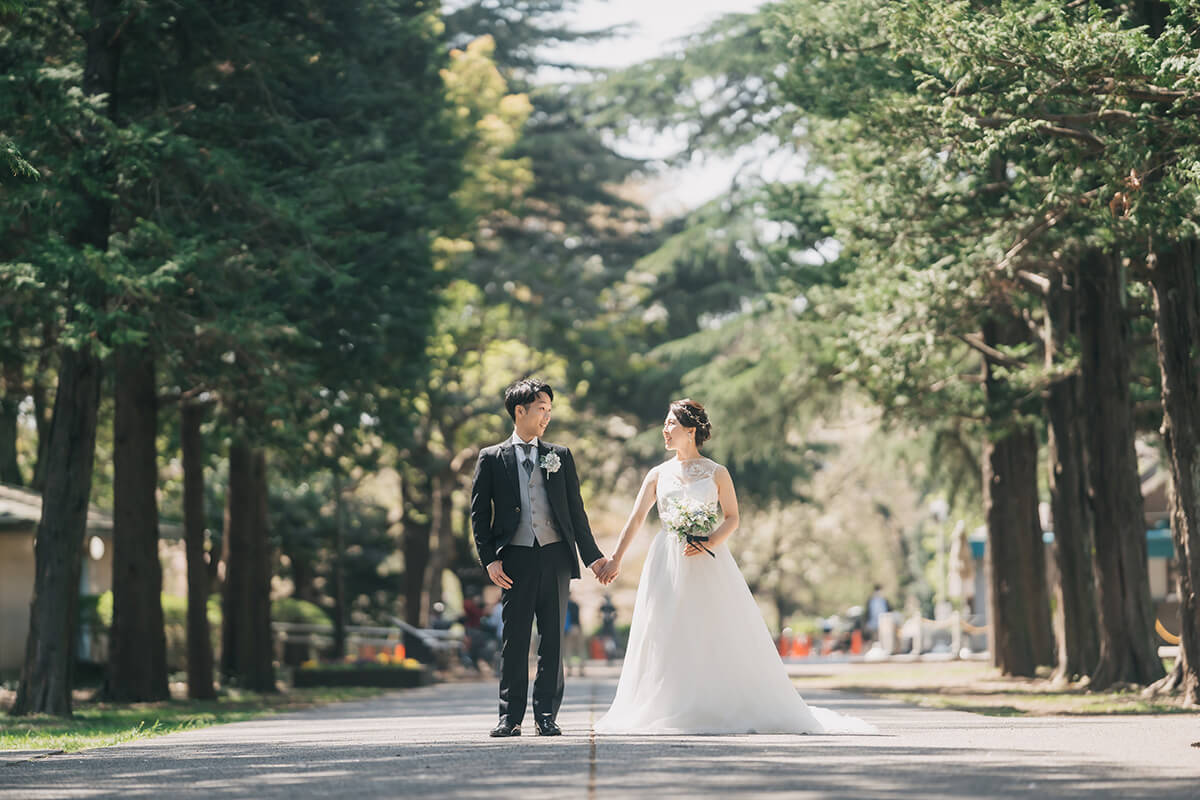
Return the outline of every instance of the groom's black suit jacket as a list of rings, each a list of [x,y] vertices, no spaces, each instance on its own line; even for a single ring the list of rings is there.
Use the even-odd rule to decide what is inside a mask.
[[[502,444],[484,448],[479,455],[473,481],[471,501],[471,520],[473,534],[481,563],[485,566],[497,559],[498,552],[510,543],[520,524],[521,514],[521,496],[518,483],[519,467],[515,447],[510,440]],[[580,492],[580,484],[573,457],[568,448],[538,440],[537,464],[549,453],[557,454],[561,463],[560,469],[547,475],[545,485],[557,530],[570,549],[573,579],[581,577],[577,555],[588,565],[604,556],[596,544],[590,528]]]

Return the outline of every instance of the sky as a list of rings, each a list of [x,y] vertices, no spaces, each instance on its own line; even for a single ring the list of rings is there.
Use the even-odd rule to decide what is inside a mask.
[[[627,66],[645,58],[658,56],[678,47],[680,38],[699,31],[723,14],[750,11],[762,4],[761,0],[612,0],[583,0],[568,20],[572,27],[583,30],[600,29],[616,25],[631,25],[629,34],[589,46],[573,45],[562,53],[570,60],[587,66],[610,67]],[[673,171],[654,182],[655,195],[647,204],[655,214],[670,215],[698,206],[724,192],[742,165],[741,159],[712,159],[685,169]],[[662,136],[651,139],[621,142],[617,148],[622,154],[642,158],[662,158],[679,150],[683,141],[676,137]]]
[[[678,39],[702,29],[716,18],[727,13],[751,11],[761,4],[762,0],[645,0],[582,0],[571,18],[574,27],[581,29],[595,29],[618,25],[633,25],[634,29],[629,36],[617,38],[588,49],[579,60],[584,63],[597,66],[625,66],[648,56],[658,55],[673,47]]]

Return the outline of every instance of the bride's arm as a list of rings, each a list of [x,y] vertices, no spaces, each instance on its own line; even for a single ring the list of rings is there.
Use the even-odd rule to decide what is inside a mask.
[[[620,535],[618,544],[605,569],[606,572],[611,572],[612,577],[616,576],[622,558],[630,545],[633,539],[644,523],[650,509],[656,501],[657,468],[649,471],[644,479],[635,501],[634,507]]]
[[[735,532],[739,525],[739,516],[738,503],[733,482],[728,469],[719,466],[713,476],[718,489],[718,496],[720,507],[723,513],[723,519],[719,526],[709,535],[709,544],[710,548],[725,542]],[[693,545],[689,545],[685,550],[685,555],[691,556],[699,554],[703,551]]]

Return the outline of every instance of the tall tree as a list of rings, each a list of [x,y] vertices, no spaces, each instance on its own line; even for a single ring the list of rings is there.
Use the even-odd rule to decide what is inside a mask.
[[[1054,551],[1059,579],[1055,585],[1055,627],[1058,676],[1069,680],[1090,675],[1098,660],[1099,649],[1095,586],[1092,567],[1093,529],[1083,437],[1084,404],[1082,380],[1073,370],[1062,374],[1047,387],[1045,397],[1047,426],[1048,480],[1055,541]],[[1044,346],[1047,369],[1054,370],[1078,336],[1078,277],[1068,272],[1051,274],[1044,299],[1045,309]]]
[[[1171,498],[1171,523],[1176,553],[1181,563],[1177,578],[1177,590],[1180,602],[1181,646],[1175,669],[1157,688],[1181,690],[1186,703],[1193,705],[1200,703],[1200,599],[1196,596],[1200,587],[1200,481],[1200,381],[1194,348],[1200,334],[1200,292],[1198,288],[1199,250],[1195,241],[1183,241],[1158,256],[1152,275],[1156,320],[1155,329],[1162,380],[1163,414],[1163,434],[1169,456],[1173,483]]]
[[[1163,668],[1154,638],[1154,614],[1149,592],[1144,513],[1134,441],[1135,435],[1130,387],[1129,344],[1131,333],[1124,301],[1122,269],[1114,255],[1092,249],[1080,266],[1081,298],[1081,342],[1084,391],[1091,401],[1086,408],[1086,446],[1090,493],[1096,525],[1094,557],[1100,633],[1099,661],[1092,675],[1092,684],[1103,688],[1117,682],[1150,683],[1162,677]]]
[[[990,608],[992,632],[992,662],[1006,675],[1034,677],[1039,666],[1051,663],[1053,650],[1044,548],[1038,510],[1037,476],[1038,468],[1038,442],[1031,423],[1013,417],[1013,389],[1003,378],[1004,367],[985,358],[985,392],[993,426],[984,449],[984,509],[988,526]],[[1023,343],[1029,336],[1021,320],[1005,308],[983,323],[983,341],[996,351]]]
[[[204,462],[202,424],[206,408],[199,402],[190,398],[180,401],[180,432],[183,479],[183,519],[187,575],[187,634],[188,696],[194,699],[211,699],[215,697],[213,655],[210,628],[207,613],[210,582],[209,564],[206,558],[206,528]]]
[[[1129,393],[1130,355],[1120,249],[1131,241],[1118,227],[1143,172],[1149,151],[1137,131],[1153,131],[1163,118],[1142,128],[1130,125],[1136,104],[1168,99],[1156,89],[1166,77],[1147,88],[1144,67],[1156,58],[1146,54],[1146,36],[1115,14],[1086,12],[1052,3],[977,5],[913,2],[887,5],[878,18],[887,30],[894,74],[912,74],[914,126],[930,125],[925,152],[914,151],[914,167],[924,171],[924,181],[902,184],[890,179],[886,197],[876,193],[866,208],[901,209],[911,202],[895,188],[929,199],[924,214],[897,225],[898,213],[884,214],[894,222],[882,231],[899,252],[922,242],[915,228],[933,219],[943,238],[965,220],[980,223],[968,239],[956,234],[960,259],[977,262],[986,292],[1012,292],[1028,285],[1043,291],[1048,279],[1037,271],[1078,262],[1084,289],[1093,281],[1093,296],[1081,298],[1087,318],[1080,322],[1083,382],[1104,387],[1107,419],[1090,419],[1088,465],[1092,498],[1121,498],[1117,521],[1096,513],[1097,525],[1119,525],[1119,533],[1096,531],[1097,581],[1114,605],[1108,616],[1116,651],[1138,655],[1100,664],[1095,685],[1115,681],[1146,681],[1156,672],[1148,626],[1148,578],[1135,564],[1144,563],[1144,525],[1135,510],[1140,501],[1136,465],[1132,459],[1133,407]],[[1008,163],[989,183],[962,195],[952,182],[986,165],[1002,151]],[[938,249],[912,250],[912,261],[934,275],[949,265]],[[993,196],[996,213],[981,217],[969,200],[978,195]],[[971,285],[946,269],[947,280],[933,283],[951,291]],[[853,63],[873,59],[861,49],[838,51],[838,57]],[[1111,429],[1092,426],[1112,419],[1121,443],[1114,444]],[[1054,378],[1033,373],[1032,387],[1044,386]],[[1102,47],[1077,48],[1080,41],[1107,43]],[[950,182],[937,189],[934,175],[941,175]],[[1118,573],[1117,562],[1135,565]],[[1121,375],[1125,385],[1112,387]]]
[[[404,424],[412,384],[419,382],[437,292],[446,280],[434,264],[435,239],[462,215],[452,195],[460,180],[464,145],[439,71],[447,62],[436,5],[406,0],[381,3],[306,4],[284,11],[269,3],[69,4],[54,10],[31,6],[17,21],[1,18],[0,59],[9,78],[0,94],[5,131],[45,168],[37,190],[27,181],[4,186],[0,263],[5,291],[0,329],[6,413],[31,395],[40,433],[34,484],[48,489],[41,547],[49,547],[54,519],[69,511],[81,525],[87,502],[100,361],[114,347],[119,394],[118,569],[138,585],[122,585],[122,596],[147,598],[141,606],[118,600],[118,637],[133,640],[162,625],[136,625],[138,610],[158,600],[153,568],[155,390],[191,403],[205,396],[218,402],[214,434],[231,436],[237,456],[233,510],[234,549],[249,560],[229,570],[252,584],[239,593],[254,637],[225,637],[259,649],[233,661],[247,667],[243,682],[267,686],[261,652],[271,649],[265,598],[270,582],[264,448],[301,451],[335,431],[351,452]],[[203,526],[194,507],[202,464],[188,457],[193,639],[203,639]],[[34,625],[36,634],[69,644],[72,622]],[[50,592],[70,615],[71,570],[57,568],[63,587]],[[5,444],[12,413],[0,419],[0,463],[7,469],[14,449]],[[61,413],[52,433],[46,408],[54,398]],[[194,452],[197,420],[189,418],[184,437]],[[77,43],[70,24],[77,21],[90,37]],[[76,471],[67,481],[53,473],[69,462]],[[42,379],[56,366],[62,375],[57,387]],[[138,650],[121,645],[114,658]],[[161,371],[142,370],[151,359]]]
[[[403,546],[405,561],[405,618],[416,626],[426,618],[424,600],[432,592],[438,596],[447,554],[453,553],[453,498],[468,464],[458,434],[480,407],[478,371],[485,331],[498,339],[517,334],[521,321],[488,313],[482,299],[460,277],[444,287],[424,357],[430,371],[424,385],[411,390],[418,411],[409,420],[409,426],[395,439],[402,460]],[[517,205],[533,181],[529,158],[513,155],[532,109],[525,95],[512,93],[494,61],[494,41],[485,35],[450,53],[450,64],[442,72],[448,100],[455,108],[454,134],[465,144],[463,181],[454,195],[463,216],[444,230],[445,271],[457,277],[470,272],[476,251],[488,248],[478,230]],[[494,393],[488,392],[487,405],[494,403]]]
[[[102,695],[109,700],[128,702],[148,702],[169,699],[165,631],[161,598],[162,572],[159,555],[157,440],[158,430],[158,387],[153,359],[145,349],[127,345],[116,354],[116,395],[114,426],[113,592],[113,620],[110,631],[110,651],[108,671]]]
[[[270,629],[270,589],[271,561],[266,512],[266,474],[265,457],[261,450],[254,450],[244,435],[234,437],[229,449],[229,481],[223,542],[226,571],[223,595],[222,669],[227,679],[245,688],[262,692],[275,692],[272,637]]]
[[[267,528],[247,515],[260,504],[266,482],[234,488],[233,483],[252,479],[245,452],[267,448],[300,453],[283,461],[300,461],[332,436],[352,452],[403,423],[410,384],[420,380],[424,340],[441,277],[433,267],[432,244],[438,229],[456,216],[450,196],[460,176],[461,143],[452,131],[440,69],[444,62],[433,9],[424,3],[393,2],[384,4],[313,5],[306,13],[278,15],[258,6],[225,8],[216,25],[259,56],[241,68],[217,70],[218,95],[208,98],[212,67],[200,67],[193,91],[213,104],[187,126],[192,134],[222,145],[240,174],[216,183],[222,203],[245,215],[219,219],[223,236],[189,262],[203,302],[191,305],[206,338],[205,352],[220,357],[229,369],[195,370],[193,389],[209,389],[221,402],[221,425],[233,431],[231,448],[241,469],[231,469],[226,549],[227,602],[241,603],[247,619],[236,624],[227,606],[225,625],[269,625],[267,606],[258,600],[269,589],[269,575],[260,566],[268,555]],[[241,680],[267,685],[259,654],[233,652],[237,647],[269,647],[269,636],[247,638],[231,628],[224,631],[226,671],[250,670]],[[329,457],[318,451],[310,462],[328,465]],[[231,119],[222,100],[238,111]]]
[[[78,587],[91,484],[101,380],[100,360],[88,338],[82,336],[63,349],[54,412],[47,450],[47,470],[41,517],[35,542],[36,572],[29,633],[20,685],[12,714],[43,713],[71,716],[71,691],[78,611]],[[81,89],[84,96],[102,109],[86,129],[94,135],[117,116],[117,79],[121,41],[119,8],[110,0],[92,0],[88,5]],[[111,202],[105,178],[113,178],[103,167],[96,176],[78,176],[75,187],[83,206],[69,243],[94,257],[107,251],[110,232]],[[77,257],[73,275],[69,275],[71,304],[67,323],[80,323],[82,313],[93,313],[105,303],[103,285],[85,259]]]
[[[1039,264],[1080,272],[1080,372],[1092,402],[1085,434],[1091,497],[1096,509],[1095,563],[1102,642],[1093,685],[1151,680],[1161,670],[1154,652],[1145,562],[1144,528],[1133,448],[1133,406],[1130,389],[1129,287],[1147,240],[1172,237],[1160,226],[1195,199],[1167,190],[1150,202],[1138,203],[1145,180],[1173,187],[1176,179],[1159,155],[1161,144],[1181,139],[1176,125],[1192,123],[1153,112],[1145,104],[1163,108],[1188,94],[1160,87],[1180,85],[1175,60],[1161,57],[1163,47],[1194,49],[1193,34],[1164,26],[1159,3],[1151,15],[1127,17],[1098,8],[1090,11],[1033,3],[990,7],[983,14],[965,4],[913,4],[906,13],[914,26],[901,36],[932,58],[926,86],[939,86],[945,99],[938,115],[958,148],[974,148],[981,156],[1001,148],[1015,156],[1002,188],[1006,197],[1031,209],[1001,249],[997,268],[1016,282],[1047,283],[1028,272]],[[999,30],[1019,31],[1018,40],[996,35]],[[1079,49],[1081,40],[1105,45]]]

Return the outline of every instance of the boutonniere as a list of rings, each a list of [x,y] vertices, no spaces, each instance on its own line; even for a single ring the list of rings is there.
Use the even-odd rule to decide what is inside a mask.
[[[560,469],[561,465],[561,461],[559,457],[556,453],[551,452],[542,456],[538,465],[546,471],[547,477]]]

